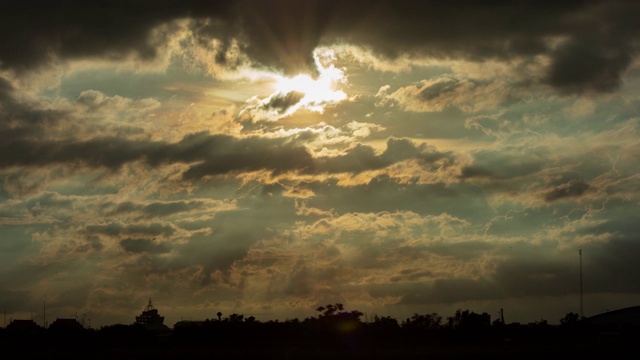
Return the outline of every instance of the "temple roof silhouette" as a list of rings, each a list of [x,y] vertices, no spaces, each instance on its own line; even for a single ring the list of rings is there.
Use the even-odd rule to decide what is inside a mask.
[[[134,324],[140,325],[144,326],[147,330],[163,331],[170,330],[169,327],[164,324],[164,316],[161,316],[158,311],[153,305],[151,299],[149,299],[148,304],[139,316],[136,316],[136,320]]]

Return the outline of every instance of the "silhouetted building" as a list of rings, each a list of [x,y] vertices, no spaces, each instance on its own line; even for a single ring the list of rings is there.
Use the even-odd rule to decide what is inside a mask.
[[[159,315],[158,310],[154,308],[152,303],[150,298],[148,304],[140,315],[136,317],[135,324],[144,326],[146,330],[159,331],[165,331],[170,330],[168,326],[164,325],[164,316]]]
[[[608,338],[618,338],[627,336],[633,334],[635,338],[640,332],[640,306],[635,306],[606,312],[586,318],[585,322],[594,328],[601,339]]]
[[[200,320],[196,321],[188,320],[182,320],[174,324],[174,329],[179,328],[202,328],[210,324],[210,321],[206,320]]]
[[[49,330],[54,331],[69,331],[84,330],[84,327],[74,318],[58,318],[49,326]]]
[[[30,330],[35,331],[42,329],[42,327],[38,325],[32,320],[21,320],[17,319],[19,320],[13,320],[6,328],[7,330],[11,330],[30,331]]]
[[[623,326],[637,327],[640,328],[640,306],[636,306],[610,311],[589,317],[585,320],[594,325],[613,324],[617,324]]]
[[[490,314],[486,313],[479,314],[475,313],[470,313],[469,316],[468,321],[472,321],[474,325],[483,326],[489,326],[491,323],[491,319]]]

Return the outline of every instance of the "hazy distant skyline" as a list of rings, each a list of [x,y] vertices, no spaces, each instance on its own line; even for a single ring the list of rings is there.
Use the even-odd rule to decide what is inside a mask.
[[[556,321],[568,312],[579,312],[579,249],[583,249],[585,316],[640,303],[640,214],[640,57],[639,3],[628,1],[512,2],[418,1],[210,1],[109,1],[103,4],[80,1],[47,2],[5,1],[0,7],[0,308],[12,317],[41,319],[44,300],[49,318],[87,314],[93,326],[133,322],[151,299],[169,327],[181,319],[217,318],[215,313],[267,314],[257,320],[306,318],[320,305],[342,302],[346,309],[404,319],[415,313],[453,314],[457,308],[488,313],[495,319],[503,307],[506,322]]]

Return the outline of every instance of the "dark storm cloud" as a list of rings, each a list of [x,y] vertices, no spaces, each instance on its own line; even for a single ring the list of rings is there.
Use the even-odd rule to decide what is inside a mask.
[[[405,269],[401,271],[400,270],[399,274],[390,278],[390,282],[411,281],[416,281],[420,280],[424,278],[429,278],[434,276],[433,272],[428,270],[416,269]]]
[[[190,201],[184,200],[179,201],[163,202],[156,201],[148,204],[129,202],[118,203],[109,213],[115,215],[133,213],[141,213],[142,216],[146,218],[152,218],[166,216],[198,210],[207,207],[207,203],[204,201],[194,200]],[[110,204],[107,206],[112,206],[115,204]]]
[[[58,193],[50,192],[45,192],[36,197],[27,200],[24,203],[25,206],[33,211],[34,207],[38,207],[39,206],[49,208],[54,208],[58,209],[71,208],[74,204],[73,200],[64,196],[59,195]]]
[[[624,1],[612,1],[594,5],[588,13],[592,18],[584,18],[577,21],[571,38],[552,52],[552,63],[546,80],[552,85],[569,92],[602,91],[610,91],[616,89],[621,83],[620,75],[624,72],[638,52],[640,28],[635,15],[640,8],[638,2]]]
[[[419,92],[419,96],[424,100],[433,100],[445,94],[453,91],[457,88],[461,86],[460,80],[448,78],[425,87]]]
[[[194,163],[182,176],[188,180],[197,180],[209,175],[216,175],[263,170],[279,173],[290,171],[298,171],[308,173],[358,173],[363,171],[379,169],[409,159],[419,160],[426,167],[434,165],[440,166],[453,163],[453,155],[431,149],[424,145],[416,146],[408,140],[390,138],[387,142],[387,149],[378,156],[370,146],[358,145],[342,155],[335,157],[314,159],[306,148],[286,139],[272,139],[256,137],[240,138],[224,135],[211,135],[205,131],[187,136],[177,143],[170,143],[159,141],[137,141],[114,137],[102,137],[81,141],[72,140],[50,141],[34,141],[22,139],[6,139],[0,146],[0,151],[3,155],[0,159],[0,168],[7,168],[15,166],[38,166],[58,164],[82,164],[92,167],[102,167],[116,171],[129,162],[143,161],[152,166],[170,163]]]
[[[359,144],[351,149],[346,153],[339,156],[328,158],[322,158],[317,160],[315,170],[319,172],[334,173],[348,172],[349,173],[358,173],[364,171],[380,169],[401,161],[412,159],[417,159],[426,167],[433,165],[440,160],[444,160],[444,165],[449,165],[453,163],[454,157],[452,153],[446,152],[441,152],[431,149],[424,145],[417,146],[407,139],[403,139],[389,138],[386,143],[387,147],[384,152],[378,155],[371,147]]]
[[[536,55],[549,55],[551,63],[544,81],[563,90],[572,92],[613,90],[620,84],[620,77],[637,51],[640,26],[635,17],[640,5],[629,1],[511,2],[401,1],[371,0],[335,1],[331,0],[303,1],[288,0],[256,1],[237,1],[140,1],[134,2],[112,1],[106,6],[83,1],[47,2],[35,6],[28,1],[5,2],[0,17],[0,60],[2,67],[20,70],[36,67],[53,59],[104,57],[115,59],[134,54],[143,59],[155,58],[157,50],[149,40],[151,29],[170,20],[184,17],[217,19],[225,25],[213,21],[210,29],[200,29],[198,36],[222,38],[224,44],[231,37],[240,38],[248,55],[260,63],[291,71],[299,71],[302,67],[312,68],[312,50],[318,45],[340,40],[370,47],[389,58],[405,53],[415,53],[445,58],[458,57],[479,61],[490,59],[526,58]],[[552,39],[564,39],[559,45],[553,45],[548,41]]]
[[[69,140],[65,141],[53,141],[7,140],[0,147],[4,155],[0,159],[0,167],[22,166],[39,166],[51,164],[78,163],[84,163],[91,166],[118,169],[124,164],[138,160],[147,154],[162,147],[162,144],[137,142],[115,137],[106,137],[82,141]]]
[[[12,140],[37,136],[45,134],[47,128],[54,126],[67,114],[61,111],[45,109],[44,110],[32,108],[29,104],[20,102],[15,99],[16,93],[16,88],[6,79],[0,76],[0,141],[4,142]]]
[[[522,154],[522,150],[515,147],[507,147],[499,150],[480,150],[474,153],[474,163],[464,167],[460,175],[461,179],[483,179],[504,180],[533,175],[543,169],[547,164],[545,160],[546,156],[545,150],[535,149],[530,151],[526,154]]]
[[[208,136],[203,142],[199,143],[202,147],[195,147],[189,146],[188,150],[197,154],[201,163],[191,166],[183,175],[185,179],[196,180],[208,175],[219,175],[234,172],[242,172],[262,170],[269,170],[275,173],[305,169],[311,164],[312,160],[310,153],[303,147],[289,143],[285,140],[279,139],[265,139],[256,137],[244,139],[237,139],[226,136]],[[183,143],[188,143],[189,139],[185,139]]]
[[[292,91],[285,94],[280,94],[273,96],[270,100],[265,106],[269,108],[277,110],[281,114],[286,112],[287,109],[296,104],[306,95],[302,92],[296,91]]]
[[[0,60],[2,67],[23,70],[39,66],[57,58],[86,58],[105,57],[115,60],[133,54],[143,59],[150,59],[156,56],[156,50],[149,40],[150,30],[166,21],[187,16],[214,16],[223,14],[227,11],[230,1],[185,1],[169,0],[160,2],[156,1],[132,1],[117,0],[104,3],[95,3],[83,1],[10,1],[3,2],[0,18]]]
[[[149,239],[138,239],[128,238],[120,241],[120,245],[125,251],[135,253],[139,253],[160,254],[169,252],[170,248],[165,244],[159,244]]]
[[[319,160],[318,165],[321,172],[335,173],[348,172],[352,171],[357,173],[368,170],[378,169],[388,165],[385,161],[375,154],[374,148],[359,144],[348,151],[346,154],[335,157],[322,159]]]
[[[555,187],[547,192],[544,197],[545,201],[550,202],[561,199],[566,198],[573,198],[578,197],[582,195],[590,188],[589,184],[580,179],[576,179],[569,182]]]
[[[609,92],[617,89],[621,84],[621,75],[631,62],[637,50],[632,44],[618,44],[615,38],[608,39],[576,39],[562,45],[551,54],[553,61],[546,78],[546,82],[557,88],[570,93],[579,93],[591,91],[600,92]]]
[[[39,166],[51,164],[73,164],[80,163],[93,167],[103,167],[116,170],[128,163],[143,160],[154,167],[164,163],[187,162],[200,162],[192,167],[183,175],[188,179],[198,179],[206,175],[217,175],[237,171],[271,170],[277,172],[305,168],[311,163],[311,156],[304,147],[291,144],[281,139],[248,138],[242,139],[224,135],[211,135],[207,133],[200,133],[187,136],[178,143],[134,141],[115,137],[96,138],[84,141],[48,141],[6,140],[0,147],[0,152],[4,153],[0,160],[0,167],[23,166]]]
[[[372,179],[366,184],[347,187],[336,186],[336,181],[315,182],[308,185],[316,196],[308,201],[309,207],[326,208],[333,209],[339,213],[361,212],[365,213],[372,212],[376,213],[391,210],[411,211],[421,215],[438,215],[446,213],[463,219],[473,217],[480,223],[491,220],[493,211],[483,195],[483,190],[475,185],[463,183],[453,184],[438,183],[432,184],[403,184],[399,187],[396,180],[387,176],[379,176]]]
[[[201,201],[176,201],[168,203],[156,202],[146,205],[142,210],[144,214],[150,217],[163,216],[171,215],[178,213],[191,211],[195,209],[203,208],[205,205],[205,203]]]
[[[89,225],[84,228],[84,232],[91,235],[96,234],[100,234],[112,237],[117,237],[125,235],[130,236],[134,235],[141,236],[163,236],[168,237],[174,234],[176,230],[173,226],[155,223],[146,225],[147,224],[140,224],[128,225],[116,223],[109,223],[111,224],[97,225]]]
[[[552,59],[544,81],[569,92],[581,92],[585,90],[608,91],[616,89],[620,82],[620,77],[637,51],[640,28],[633,14],[638,11],[638,5],[627,1],[516,2],[402,2],[382,2],[373,2],[368,11],[359,17],[360,21],[348,32],[355,43],[364,43],[392,57],[407,50],[445,58],[460,57],[471,60],[504,59],[515,57],[528,58],[535,55],[548,55]],[[565,42],[556,48],[548,42],[552,38],[564,38]]]

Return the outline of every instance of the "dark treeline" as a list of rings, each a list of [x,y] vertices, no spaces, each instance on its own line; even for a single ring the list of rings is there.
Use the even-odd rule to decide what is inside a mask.
[[[317,309],[318,315],[303,319],[275,320],[261,322],[254,317],[237,314],[200,321],[182,321],[163,331],[149,329],[137,324],[128,325],[118,324],[95,329],[88,329],[81,326],[57,326],[14,329],[8,327],[0,331],[0,345],[5,352],[16,351],[24,355],[60,355],[69,358],[90,356],[94,359],[154,357],[158,359],[241,358],[347,358],[394,359],[472,357],[572,356],[579,354],[604,356],[638,354],[639,329],[609,329],[595,326],[571,312],[560,320],[560,325],[551,325],[543,320],[528,324],[504,323],[499,320],[491,322],[488,314],[478,314],[468,310],[458,310],[451,316],[444,318],[436,313],[416,314],[401,321],[388,316],[376,316],[363,322],[363,312],[345,310],[342,304],[330,304]]]

